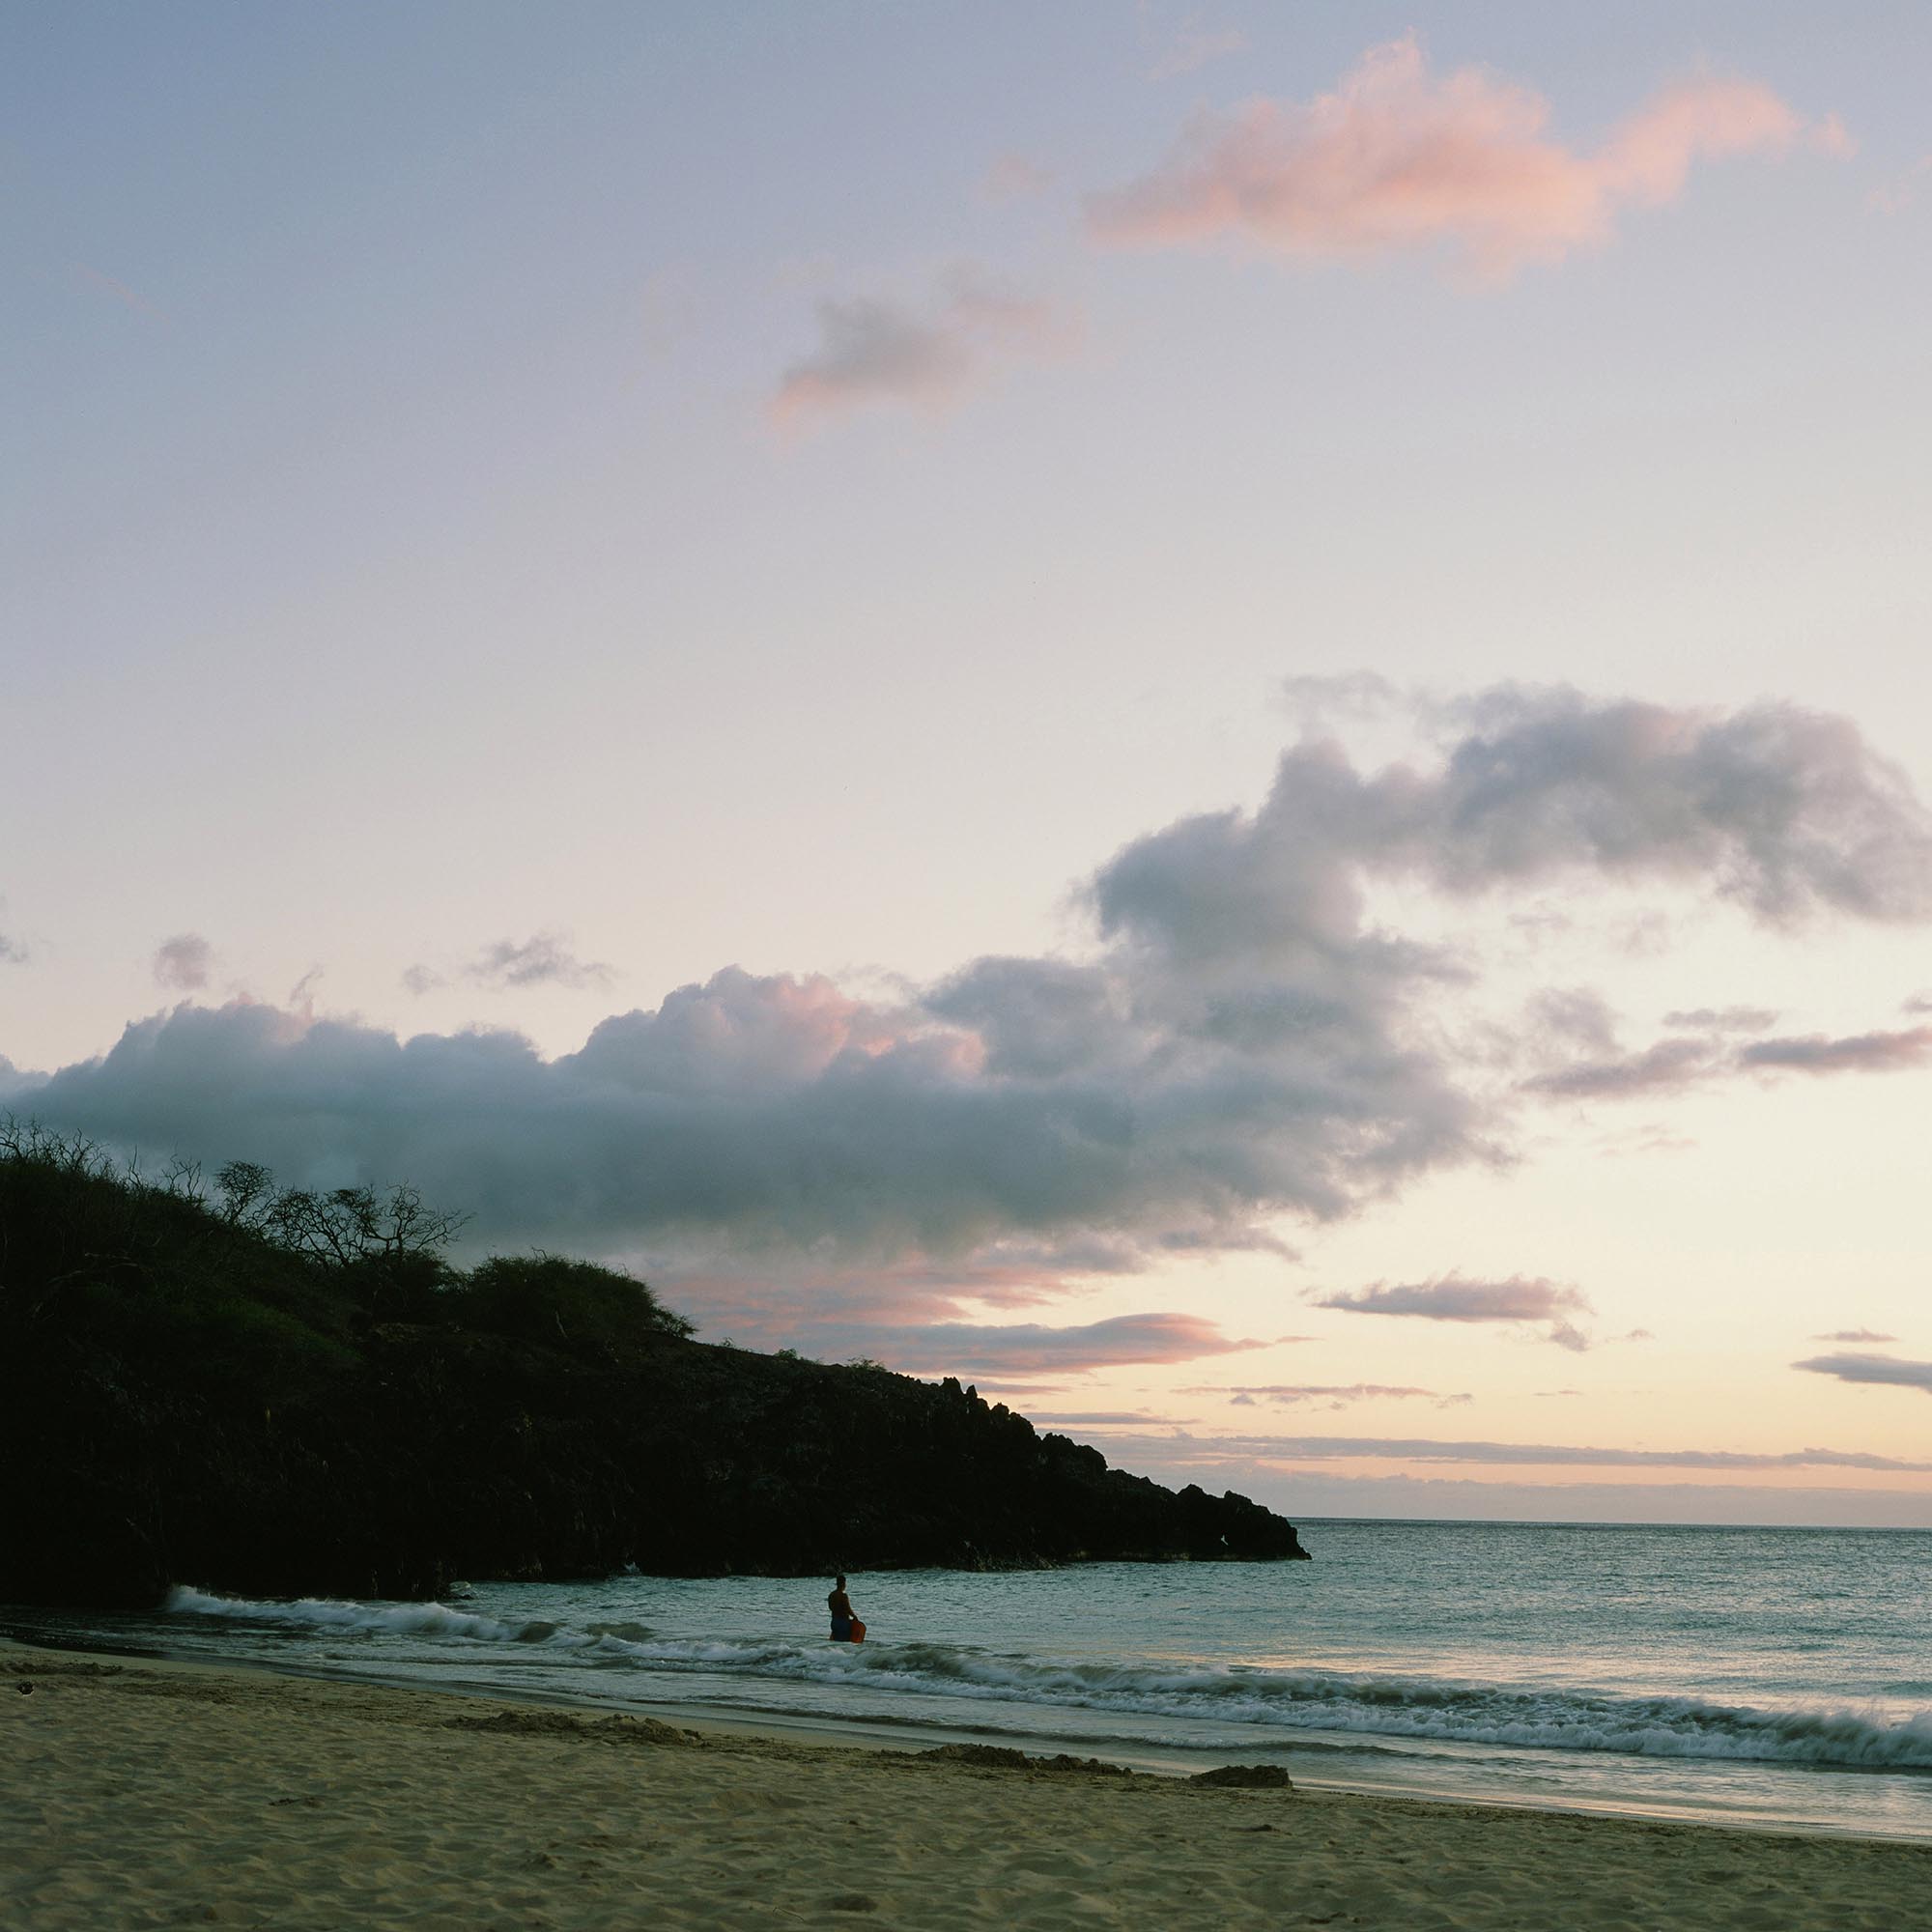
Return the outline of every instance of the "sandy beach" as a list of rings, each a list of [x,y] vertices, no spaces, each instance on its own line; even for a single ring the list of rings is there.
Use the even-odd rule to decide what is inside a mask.
[[[1932,1887],[1932,1847],[1761,1833],[1560,1813],[1435,1804],[1321,1791],[1208,1787],[1175,1778],[838,1747],[436,1693],[6,1647],[0,1653],[0,1919],[14,1932],[187,1925],[595,1928],[771,1924],[1121,1926],[1332,1925],[1483,1932],[1488,1928],[1898,1928],[1924,1922]]]

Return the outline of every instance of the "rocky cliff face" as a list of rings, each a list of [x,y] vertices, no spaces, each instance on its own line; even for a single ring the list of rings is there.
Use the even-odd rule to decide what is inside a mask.
[[[22,1177],[0,1162],[0,1601],[142,1605],[177,1581],[261,1594],[436,1595],[453,1578],[601,1575],[629,1564],[654,1574],[810,1574],[923,1566],[1007,1567],[1108,1558],[1275,1560],[1305,1555],[1290,1523],[1239,1495],[1165,1491],[958,1385],[696,1343],[638,1283],[581,1263],[491,1264],[466,1274],[436,1262],[325,1266],[207,1208],[100,1175]]]

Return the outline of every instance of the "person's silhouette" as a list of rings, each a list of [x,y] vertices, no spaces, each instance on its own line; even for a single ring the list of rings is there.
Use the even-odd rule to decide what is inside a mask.
[[[835,1641],[849,1641],[853,1639],[853,1630],[856,1619],[846,1589],[846,1578],[842,1574],[835,1577],[835,1585],[827,1600],[831,1617],[831,1639]]]

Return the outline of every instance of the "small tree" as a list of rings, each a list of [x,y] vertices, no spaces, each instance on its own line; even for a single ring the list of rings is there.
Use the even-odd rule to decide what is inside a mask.
[[[444,1285],[449,1271],[443,1256],[469,1217],[429,1208],[416,1188],[399,1184],[383,1193],[364,1185],[323,1191],[275,1187],[272,1173],[257,1162],[238,1161],[225,1164],[216,1175],[225,1219],[322,1266],[355,1276],[366,1289],[365,1301],[375,1304],[421,1294]]]

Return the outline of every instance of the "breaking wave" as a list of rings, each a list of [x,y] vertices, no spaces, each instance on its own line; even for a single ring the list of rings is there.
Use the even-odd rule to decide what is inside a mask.
[[[541,1621],[505,1621],[434,1604],[374,1604],[331,1601],[248,1602],[177,1587],[164,1607],[178,1615],[240,1620],[296,1631],[449,1640],[456,1646],[510,1644],[579,1653],[654,1673],[712,1675],[1093,1712],[1486,1746],[1881,1770],[1932,1770],[1932,1706],[1899,1717],[1850,1708],[1768,1708],[1679,1695],[1635,1696],[1592,1690],[1330,1670],[1124,1663],[1002,1655],[970,1646],[871,1642],[862,1645],[665,1637],[636,1623],[596,1624],[577,1629]]]

